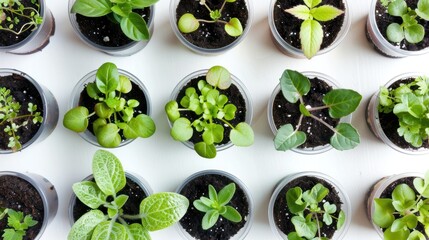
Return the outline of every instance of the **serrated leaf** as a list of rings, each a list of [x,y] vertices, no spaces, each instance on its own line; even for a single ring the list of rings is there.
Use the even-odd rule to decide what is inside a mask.
[[[124,171],[122,165],[120,161],[116,156],[109,152],[104,150],[97,150],[93,158],[92,166],[92,170],[94,177],[95,181],[102,192],[107,195],[110,196],[114,195],[122,189],[126,184],[126,179]]]
[[[323,0],[304,0],[304,2],[309,8],[313,8],[320,4],[322,1]]]
[[[230,72],[225,68],[221,66],[212,66],[208,71],[206,75],[207,84],[208,83],[212,86],[217,87],[220,89],[225,89],[229,88],[232,82]]]
[[[301,24],[300,33],[301,44],[302,50],[305,56],[309,59],[310,59],[317,54],[317,53],[320,49],[323,39],[323,30],[321,24],[315,20],[309,19],[307,20],[306,20]]]
[[[230,139],[231,141],[234,145],[243,147],[252,145],[254,141],[254,134],[253,130],[250,125],[244,122],[240,122],[235,128],[231,130],[230,135]]]
[[[68,240],[85,239],[91,239],[92,234],[96,226],[100,224],[102,222],[106,220],[106,219],[103,213],[99,210],[91,210],[85,214],[80,217],[73,225],[68,235]]]
[[[175,121],[174,120],[173,126],[170,131],[170,135],[172,136],[174,140],[183,142],[186,141],[187,141],[191,138],[193,134],[193,130],[191,124],[191,123],[188,119],[184,118],[180,118]]]
[[[336,130],[334,134],[330,139],[330,143],[335,149],[340,150],[347,150],[355,148],[360,142],[360,138],[359,134],[355,128],[350,124],[346,123],[341,123],[334,129]]]
[[[297,18],[302,20],[306,20],[310,18],[310,10],[307,6],[303,5],[298,5],[284,11],[288,13],[289,13],[296,17]]]
[[[348,115],[355,111],[361,101],[362,97],[358,92],[352,90],[346,89],[334,89],[329,92],[323,97],[323,101],[329,108],[329,113],[332,118],[340,118]]]
[[[311,10],[311,14],[314,18],[315,19],[319,21],[328,21],[332,20],[341,15],[345,12],[333,6],[329,5],[324,5],[319,7],[314,8]]]
[[[289,124],[282,126],[278,131],[274,140],[275,148],[278,150],[286,151],[297,147],[303,144],[306,140],[306,134],[303,132],[294,130],[291,124]]]
[[[73,184],[72,189],[78,199],[87,206],[93,209],[96,209],[106,202],[106,200],[107,196],[100,190],[96,183],[88,181],[82,181],[84,182],[80,182]]]
[[[286,100],[291,103],[295,103],[299,100],[301,96],[305,95],[309,92],[311,84],[307,77],[302,74],[299,72],[291,70],[285,70],[282,75],[280,79],[280,81],[282,93]]]
[[[237,37],[241,35],[243,32],[243,28],[241,23],[239,19],[237,18],[231,18],[231,20],[226,24],[225,25],[225,30],[227,33],[229,35],[233,37]]]
[[[198,29],[200,25],[198,20],[190,13],[186,13],[180,17],[178,21],[178,28],[180,32],[185,33],[190,33],[195,31]]]
[[[120,26],[124,34],[129,38],[135,41],[137,41],[148,40],[150,36],[149,30],[147,26],[146,22],[139,14],[132,12],[128,15],[128,16],[121,19]]]
[[[77,107],[70,110],[64,115],[63,124],[67,129],[77,132],[82,132],[86,130],[88,126],[89,123],[88,118],[89,112],[87,108],[80,106]]]
[[[111,3],[107,0],[76,0],[72,7],[71,12],[80,14],[84,16],[91,17],[100,17],[106,15],[111,12]]]

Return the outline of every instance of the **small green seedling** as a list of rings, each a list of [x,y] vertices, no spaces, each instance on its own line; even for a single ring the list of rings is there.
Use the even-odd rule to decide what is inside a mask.
[[[110,62],[104,64],[97,70],[95,82],[89,83],[86,87],[86,94],[92,98],[98,101],[91,114],[85,106],[79,106],[72,109],[67,112],[64,117],[63,124],[66,128],[76,132],[83,132],[88,128],[89,122],[89,118],[95,114],[98,118],[92,123],[92,129],[96,137],[99,144],[104,147],[111,148],[119,146],[122,140],[120,133],[127,139],[134,139],[138,137],[147,138],[153,135],[156,129],[155,123],[150,116],[141,113],[134,117],[135,112],[134,108],[138,107],[140,103],[135,99],[126,99],[121,95],[129,93],[132,89],[132,85],[130,79],[124,75],[120,75],[116,66]]]
[[[207,230],[214,226],[218,220],[220,216],[232,222],[236,223],[241,222],[242,218],[240,214],[236,209],[231,206],[226,205],[231,201],[235,193],[236,189],[235,183],[230,183],[217,193],[216,189],[210,184],[208,188],[209,198],[202,196],[199,200],[195,200],[193,203],[194,207],[198,210],[205,213],[205,214],[202,220],[202,229]]]
[[[25,236],[28,229],[36,225],[39,222],[34,220],[30,214],[24,216],[23,212],[17,211],[7,208],[0,208],[0,220],[7,216],[7,227],[3,230],[2,239],[5,240],[22,240]]]
[[[399,127],[397,130],[399,136],[403,137],[405,141],[416,147],[421,147],[424,141],[428,141],[429,135],[429,78],[425,76],[419,76],[413,81],[406,84],[402,84],[397,88],[388,90],[390,89],[382,86],[380,90],[378,112],[388,113],[392,112],[397,116],[399,123]]]
[[[389,15],[400,18],[403,22],[400,24],[395,22],[390,24],[387,28],[386,33],[388,40],[395,43],[399,43],[405,39],[408,42],[414,44],[418,43],[422,41],[425,35],[425,27],[421,23],[421,21],[429,21],[429,0],[419,0],[417,4],[417,9],[412,9],[407,6],[407,2],[404,0],[381,0],[381,4],[386,8]]]
[[[345,12],[335,7],[330,5],[326,5],[318,6],[323,0],[303,0],[306,5],[298,5],[292,8],[284,10],[297,18],[303,20],[301,24],[300,33],[301,48],[305,56],[309,59],[316,55],[320,49],[323,41],[324,34],[322,26],[319,22],[324,22],[331,21]]]
[[[311,113],[315,111],[325,109],[329,109],[329,114],[331,118],[338,119],[348,115],[355,111],[359,104],[362,98],[360,94],[352,90],[346,89],[334,89],[330,91],[322,99],[324,105],[320,106],[308,106],[304,101],[303,96],[309,93],[311,85],[309,79],[301,73],[291,70],[285,70],[280,80],[282,94],[287,101],[291,103],[297,103],[299,100],[299,109],[301,113],[296,129],[290,124],[283,125],[278,131],[275,137],[274,143],[277,150],[285,151],[299,146],[306,142],[307,137],[305,132],[299,130],[302,122],[305,117],[310,117],[320,122],[332,131],[333,135],[330,140],[330,144],[336,149],[341,150],[345,150],[352,149],[360,143],[360,138],[356,129],[350,123],[339,123],[336,127],[331,126],[322,119]]]
[[[186,13],[179,18],[178,25],[179,30],[183,33],[190,33],[196,31],[200,26],[200,22],[207,23],[217,23],[224,24],[224,28],[226,33],[232,37],[236,37],[240,36],[243,32],[243,28],[241,23],[239,19],[234,17],[229,17],[230,19],[228,22],[222,19],[222,12],[226,4],[235,2],[237,0],[225,0],[221,8],[213,10],[207,5],[206,0],[199,0],[200,5],[204,5],[210,13],[210,20],[200,19],[196,19],[192,13]]]
[[[20,103],[15,101],[9,89],[2,87],[4,88],[0,88],[0,127],[8,134],[9,138],[2,141],[8,141],[8,147],[14,152],[19,150],[23,147],[20,142],[20,137],[18,134],[19,129],[24,127],[28,125],[30,121],[34,124],[43,123],[43,118],[40,112],[37,111],[37,105],[30,102],[27,107],[27,113],[22,113],[21,108],[22,107]]]
[[[135,9],[143,9],[153,5],[159,0],[76,0],[72,7],[71,12],[79,14],[88,17],[97,17],[108,16],[113,21],[119,24],[122,31],[129,39],[136,41],[148,40],[150,36],[149,30],[146,22],[142,16],[132,11]]]
[[[26,7],[22,4],[20,0],[0,0],[0,32],[3,31],[11,32],[18,35],[29,30],[32,31],[36,30],[41,23],[42,25],[43,19],[39,14],[40,9],[40,5],[38,0],[31,0],[31,3],[37,6],[37,8],[30,7]],[[14,30],[15,26],[20,24],[21,26],[19,30]]]
[[[311,190],[304,191],[299,187],[295,187],[288,190],[286,194],[286,197],[288,209],[293,215],[291,221],[295,228],[295,232],[290,232],[287,236],[289,240],[328,240],[328,238],[321,236],[321,227],[325,224],[330,227],[336,219],[336,226],[332,226],[336,230],[341,229],[346,219],[346,216],[343,210],[337,209],[337,205],[329,203],[325,198],[329,193],[329,189],[325,187],[322,184],[318,183],[313,186]]]
[[[397,185],[393,191],[391,197],[385,198],[378,198],[374,199],[374,211],[372,219],[376,225],[383,229],[385,240],[426,240],[429,236],[429,182],[429,170],[425,175],[424,179],[420,178],[414,178],[412,187],[404,183]]]
[[[227,69],[220,66],[214,66],[207,71],[206,80],[198,81],[198,91],[192,87],[186,88],[186,94],[180,101],[180,105],[184,108],[179,108],[179,104],[176,100],[172,100],[166,104],[165,110],[170,121],[173,125],[170,132],[173,139],[183,142],[188,141],[193,136],[194,132],[202,132],[202,142],[198,142],[194,146],[195,151],[201,156],[207,158],[214,158],[216,155],[216,149],[215,144],[222,142],[224,135],[224,126],[231,128],[229,138],[234,145],[241,146],[250,146],[254,140],[254,132],[249,124],[242,122],[234,127],[229,121],[235,118],[237,107],[228,102],[228,97],[220,92],[219,90],[230,88],[231,82],[231,76]],[[193,111],[198,117],[192,122],[179,114],[184,111]]]
[[[68,236],[68,240],[96,239],[101,240],[124,239],[150,239],[149,231],[156,231],[169,227],[181,219],[186,212],[189,205],[188,199],[180,194],[166,192],[153,194],[142,200],[139,207],[139,214],[135,215],[130,215],[123,211],[123,207],[126,203],[129,197],[124,194],[118,195],[118,193],[126,184],[126,177],[121,162],[110,152],[103,150],[98,150],[95,154],[93,159],[92,166],[93,176],[96,182],[90,181],[84,181],[73,184],[73,190],[79,200],[92,209],[83,215],[74,223]],[[126,220],[139,220],[140,219],[141,223],[128,224]]]

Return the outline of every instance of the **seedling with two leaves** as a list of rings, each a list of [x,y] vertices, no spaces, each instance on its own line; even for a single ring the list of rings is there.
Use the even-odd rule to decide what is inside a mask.
[[[2,240],[22,240],[26,235],[26,231],[30,228],[36,225],[39,222],[34,220],[30,214],[24,216],[24,213],[20,211],[16,211],[12,209],[8,208],[0,208],[0,221],[7,216],[7,228],[3,229]]]
[[[43,23],[43,18],[40,14],[40,5],[38,0],[31,0],[31,3],[35,5],[38,8],[30,7],[26,7],[22,4],[20,0],[0,0],[0,32],[5,31],[14,33],[15,35],[19,35],[24,32],[29,31],[33,31],[37,29],[39,25]],[[15,26],[21,24],[20,30],[14,30]]]

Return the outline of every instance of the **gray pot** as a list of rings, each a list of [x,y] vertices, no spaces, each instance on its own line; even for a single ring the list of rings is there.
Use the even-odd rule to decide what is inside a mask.
[[[58,208],[58,196],[56,190],[52,184],[44,177],[37,174],[31,173],[27,173],[23,174],[23,173],[4,171],[5,172],[0,172],[0,176],[15,176],[20,178],[30,183],[37,190],[41,197],[43,202],[44,211],[43,218],[44,219],[39,233],[36,237],[35,240],[42,238],[43,233],[48,225],[54,218],[57,212]]]
[[[39,129],[32,139],[26,143],[22,144],[22,147],[20,151],[22,151],[33,143],[42,141],[50,135],[55,128],[57,124],[59,115],[59,111],[58,104],[53,94],[45,87],[36,82],[34,79],[25,73],[14,69],[0,68],[0,76],[6,76],[10,75],[15,74],[19,75],[23,77],[28,81],[36,88],[38,92],[41,97],[43,106],[38,107],[43,109],[43,121]],[[0,154],[13,153],[13,151],[9,149],[0,149]]]

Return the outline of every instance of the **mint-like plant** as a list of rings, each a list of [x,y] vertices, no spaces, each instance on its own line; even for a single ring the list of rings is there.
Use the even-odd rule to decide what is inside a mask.
[[[109,62],[104,64],[97,70],[95,82],[90,83],[85,87],[86,93],[90,97],[98,101],[91,113],[85,106],[79,106],[70,110],[64,115],[63,124],[66,128],[76,132],[83,132],[88,128],[89,122],[89,118],[95,114],[98,118],[92,123],[92,129],[96,137],[98,142],[101,146],[110,148],[119,146],[122,140],[121,134],[127,139],[134,139],[138,137],[147,138],[153,135],[156,129],[155,123],[151,117],[142,113],[135,116],[135,108],[139,106],[139,101],[135,99],[130,99],[126,100],[122,95],[129,93],[132,89],[132,85],[130,79],[124,75],[120,75],[115,64]]]
[[[33,103],[29,102],[27,108],[27,113],[23,113],[21,110],[21,104],[15,100],[11,94],[11,90],[4,87],[0,88],[0,127],[8,134],[9,138],[7,139],[2,139],[2,141],[8,141],[8,147],[14,152],[19,150],[23,147],[20,142],[20,137],[18,133],[19,129],[24,127],[28,125],[30,121],[34,124],[43,123],[43,118],[40,112],[37,111],[37,106]]]
[[[172,100],[166,104],[165,110],[169,119],[173,125],[171,129],[170,134],[174,140],[184,142],[190,140],[195,131],[202,133],[203,142],[199,142],[194,145],[195,151],[201,156],[207,158],[214,158],[216,155],[216,149],[215,144],[222,142],[224,135],[224,127],[232,128],[229,137],[233,145],[242,146],[250,146],[254,140],[254,132],[249,124],[242,122],[234,126],[229,121],[234,119],[237,108],[236,106],[228,102],[228,97],[220,92],[219,90],[230,88],[231,82],[231,76],[226,68],[219,66],[215,66],[210,68],[206,75],[206,81],[201,79],[198,83],[198,91],[192,87],[186,88],[186,94],[180,101],[181,109],[177,100]],[[179,114],[184,111],[190,111],[199,116],[193,122]]]
[[[24,213],[20,211],[16,211],[12,209],[8,208],[0,208],[0,221],[7,216],[7,228],[3,229],[2,240],[22,240],[25,236],[28,229],[36,225],[39,222],[34,220],[30,214],[24,216]]]
[[[416,147],[421,147],[424,141],[428,141],[429,135],[429,109],[428,105],[429,93],[429,78],[425,76],[420,76],[408,83],[401,83],[400,86],[394,89],[389,89],[385,87],[381,87],[379,97],[379,103],[378,110],[379,112],[388,113],[392,112],[397,116],[399,123],[399,127],[397,130],[398,134],[407,142]]]
[[[14,33],[15,35],[19,35],[24,32],[29,30],[32,31],[36,30],[41,23],[42,25],[43,19],[39,14],[40,9],[40,5],[37,0],[31,0],[31,3],[37,6],[37,8],[31,7],[26,7],[22,4],[20,0],[0,0],[0,31],[6,31]],[[14,27],[20,23],[22,24],[21,28],[17,31],[14,30]],[[24,21],[23,23],[20,21]]]
[[[304,191],[299,187],[295,187],[288,190],[286,194],[286,197],[288,209],[293,215],[291,219],[292,224],[294,225],[295,231],[287,234],[288,240],[327,240],[328,238],[322,236],[321,229],[324,223],[329,226],[333,224],[335,219],[337,223],[334,229],[338,230],[342,228],[346,219],[346,216],[343,210],[337,209],[336,205],[329,202],[324,198],[329,194],[329,189],[325,187],[322,184],[318,183],[313,186],[311,190]]]
[[[331,118],[339,119],[350,114],[356,110],[362,98],[360,94],[352,90],[346,89],[334,89],[330,91],[323,97],[321,106],[310,106],[305,103],[303,97],[308,94],[311,85],[309,79],[299,72],[291,70],[285,70],[280,80],[282,96],[290,103],[299,103],[299,109],[301,114],[297,125],[288,124],[281,126],[274,139],[275,149],[285,151],[299,146],[306,142],[307,137],[305,132],[300,131],[300,127],[305,117],[313,118],[324,125],[334,133],[330,139],[330,143],[335,149],[342,150],[347,150],[356,147],[360,142],[360,138],[356,129],[350,123],[339,123],[336,127],[330,125],[320,118],[314,115],[312,112],[325,109],[329,109],[329,114]]]
[[[74,224],[68,236],[68,240],[96,239],[101,240],[124,239],[151,239],[149,232],[163,229],[172,225],[181,219],[186,212],[189,205],[188,199],[180,194],[167,192],[153,194],[142,200],[139,207],[139,214],[135,215],[128,215],[122,208],[126,203],[129,197],[124,194],[118,195],[118,193],[126,184],[126,177],[121,162],[112,153],[102,150],[98,150],[93,157],[92,166],[93,175],[95,182],[91,181],[84,181],[73,184],[73,190],[79,200],[92,209],[80,217]],[[141,223],[128,224],[126,220],[137,220],[140,219]],[[99,209],[106,208],[106,213]]]
[[[146,22],[142,16],[132,11],[135,9],[143,9],[153,5],[159,0],[76,0],[72,7],[71,12],[76,13],[88,17],[97,17],[108,16],[110,20],[118,23],[123,33],[130,39],[136,41],[148,40],[150,36],[149,30]]]
[[[390,24],[389,25],[386,30],[386,34],[389,41],[396,43],[398,43],[405,39],[408,42],[413,44],[418,43],[422,41],[425,35],[425,28],[420,22],[421,20],[425,21],[429,21],[429,0],[419,0],[417,4],[417,9],[412,9],[407,6],[407,2],[404,0],[381,0],[382,5],[387,8],[388,14],[392,16],[401,18],[402,22],[401,24],[395,22]]]
[[[231,19],[228,22],[221,19],[222,17],[222,12],[226,4],[235,2],[237,0],[224,0],[221,8],[212,10],[208,5],[205,0],[199,0],[200,5],[202,5],[206,7],[210,13],[210,20],[200,19],[196,19],[192,13],[186,13],[181,16],[178,21],[178,29],[183,33],[190,33],[196,31],[199,27],[201,22],[206,23],[223,24],[226,33],[232,37],[236,37],[240,36],[243,32],[243,28],[241,23],[238,18],[227,16]]]
[[[236,223],[241,222],[242,218],[240,214],[236,209],[231,206],[227,205],[231,200],[235,194],[236,188],[235,183],[230,183],[218,192],[216,190],[211,184],[208,186],[208,190],[209,198],[203,196],[193,202],[193,206],[198,210],[205,213],[201,224],[203,229],[205,230],[209,229],[215,225],[218,220],[220,216],[232,222]]]
[[[425,175],[424,179],[420,178],[414,178],[412,187],[404,183],[397,185],[394,189],[391,196],[384,198],[378,198],[374,199],[374,212],[372,218],[373,222],[378,226],[383,229],[385,240],[426,240],[429,236],[429,170]]]
[[[305,56],[309,59],[316,55],[320,48],[322,44],[324,35],[323,28],[320,22],[325,22],[330,21],[334,19],[345,12],[333,6],[329,5],[325,5],[319,6],[322,0],[303,0],[305,5],[301,4],[284,11],[291,14],[297,18],[303,20],[301,24],[300,33],[301,48]]]

